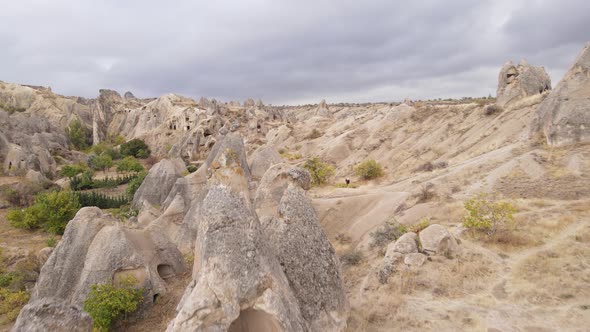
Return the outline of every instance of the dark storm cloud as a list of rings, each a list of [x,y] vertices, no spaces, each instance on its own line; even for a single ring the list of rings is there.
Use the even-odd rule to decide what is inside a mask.
[[[546,66],[556,83],[588,37],[584,35],[586,22],[590,21],[590,7],[586,1],[433,1],[293,1],[256,0],[207,2],[185,1],[92,1],[39,0],[33,1],[6,2],[0,15],[0,80],[48,85],[59,93],[92,97],[102,87],[131,91],[140,96],[156,96],[171,91],[195,97],[206,96],[227,100],[242,100],[250,96],[275,103],[316,101],[325,97],[328,101],[355,101],[398,100],[406,98],[456,97],[494,93],[498,69],[505,60],[526,57],[530,63]]]

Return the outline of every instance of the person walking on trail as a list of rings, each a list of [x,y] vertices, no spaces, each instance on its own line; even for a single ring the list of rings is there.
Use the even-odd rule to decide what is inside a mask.
[[[350,179],[348,178],[345,179],[346,185],[348,187],[350,183]]]

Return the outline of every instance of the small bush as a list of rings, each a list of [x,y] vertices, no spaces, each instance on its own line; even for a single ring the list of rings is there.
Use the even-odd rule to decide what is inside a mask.
[[[494,114],[503,112],[503,108],[500,106],[496,104],[492,104],[485,107],[483,111],[484,115],[488,116]]]
[[[99,155],[92,155],[89,159],[89,164],[92,169],[97,170],[101,170],[104,172],[113,166],[113,160],[111,156],[105,153],[103,153]]]
[[[464,202],[464,206],[468,213],[463,219],[463,224],[466,228],[486,233],[489,236],[493,235],[499,229],[503,229],[508,224],[513,222],[513,215],[516,211],[514,206],[508,202],[502,201],[497,201],[483,194],[481,194]]]
[[[139,139],[134,139],[121,145],[120,149],[120,153],[124,156],[132,156],[138,158],[146,158],[150,156],[151,152],[148,146],[143,140]]]
[[[72,219],[79,209],[80,205],[77,196],[69,192],[63,191],[60,192],[55,191],[47,193],[43,193],[36,196],[34,205],[23,210],[15,209],[8,211],[7,218],[13,227],[28,229],[44,228],[47,231],[54,234],[62,234],[68,222]]]
[[[92,143],[92,134],[91,130],[86,127],[80,120],[76,119],[69,124],[65,131],[70,144],[74,149],[80,150],[84,150],[88,148]]]
[[[354,168],[356,175],[366,180],[374,179],[383,176],[383,170],[380,164],[374,160],[370,159],[363,162],[359,164]]]
[[[79,164],[65,165],[63,166],[60,171],[60,175],[64,177],[72,178],[79,174],[80,174],[88,170],[89,170],[88,166],[84,164],[78,163]]]
[[[345,266],[352,266],[360,264],[364,259],[364,256],[362,252],[358,250],[353,249],[345,253],[340,257],[341,263]]]
[[[314,128],[306,137],[308,139],[315,139],[320,137],[324,135],[319,131],[320,130]]]
[[[290,161],[297,160],[302,158],[302,155],[299,153],[284,152],[280,154],[282,155],[281,156],[286,159]]]
[[[422,184],[420,191],[416,194],[413,196],[417,198],[417,203],[422,203],[427,202],[431,200],[436,197],[436,193],[434,189],[434,185],[431,183],[427,183],[423,185]]]
[[[22,308],[29,300],[30,296],[28,292],[20,290],[16,291],[9,290],[9,289],[0,287],[0,325],[12,322],[16,319]]]
[[[117,172],[140,172],[144,170],[144,168],[141,164],[135,157],[131,156],[128,156],[123,159],[117,163]]]
[[[90,292],[87,298],[84,302],[84,309],[92,317],[94,324],[94,328],[98,331],[108,331],[113,322],[120,318],[124,317],[128,314],[136,311],[142,300],[142,289],[136,288],[137,280],[133,278],[129,278],[121,282],[120,288],[109,284],[104,284],[92,285]]]
[[[408,231],[411,232],[418,233],[429,226],[430,226],[430,219],[425,217],[426,218],[423,218],[418,222],[408,227]]]
[[[377,248],[381,248],[385,246],[391,242],[398,239],[402,235],[407,232],[406,226],[399,224],[394,218],[370,234],[372,240],[370,244],[370,249]]]
[[[313,157],[315,158],[308,159],[303,166],[306,169],[310,172],[312,179],[312,185],[318,186],[327,183],[330,177],[334,175],[334,168],[330,165],[321,161],[321,159],[317,157]]]
[[[57,243],[57,239],[53,236],[50,236],[46,241],[47,248],[48,247],[55,247]]]
[[[196,165],[188,165],[187,168],[188,172],[191,173],[195,172],[198,168]]]
[[[415,172],[430,172],[436,169],[440,169],[448,167],[448,162],[444,161],[435,162],[435,163],[429,161],[419,166],[415,169]]]
[[[145,172],[142,172],[138,173],[137,177],[130,181],[127,188],[126,189],[126,195],[130,198],[128,199],[132,200],[135,193],[141,185],[143,181],[147,175],[147,172],[143,171]]]

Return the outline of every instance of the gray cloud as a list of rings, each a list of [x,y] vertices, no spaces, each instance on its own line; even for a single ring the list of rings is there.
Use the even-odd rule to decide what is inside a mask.
[[[374,101],[422,98],[476,96],[494,93],[498,69],[507,60],[525,58],[531,63],[546,66],[555,84],[587,40],[585,25],[590,19],[590,5],[584,0],[547,1],[533,0],[514,1],[427,0],[411,3],[405,1],[243,0],[209,2],[183,1],[166,2],[151,0],[115,1],[23,0],[4,3],[0,16],[0,80],[52,86],[54,91],[69,95],[96,96],[98,88],[107,87],[123,91],[130,90],[139,96],[157,96],[171,91],[195,97],[207,96],[225,100],[242,100],[250,96],[274,103],[312,102],[325,98],[329,101]]]

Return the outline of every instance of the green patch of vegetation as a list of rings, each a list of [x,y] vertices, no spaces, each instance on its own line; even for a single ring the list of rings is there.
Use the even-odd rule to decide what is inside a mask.
[[[322,185],[326,183],[334,174],[334,167],[328,164],[323,162],[319,157],[315,157],[307,160],[303,166],[306,169],[310,172],[312,179],[312,184],[316,186]]]
[[[1,103],[0,101],[0,109],[6,110],[5,111],[9,114],[13,114],[17,112],[25,112],[26,110],[26,109],[22,107],[17,107],[9,104]]]
[[[128,186],[126,189],[126,195],[130,198],[128,199],[132,199],[135,193],[141,185],[148,173],[144,171],[137,174],[137,176],[129,182]]]
[[[124,205],[128,204],[130,200],[127,195],[113,196],[109,196],[101,193],[93,192],[75,192],[75,197],[76,195],[81,207],[94,206],[103,209],[108,209],[119,208]]]
[[[400,224],[394,219],[392,219],[376,230],[370,233],[371,240],[370,247],[371,249],[376,248],[381,248],[385,246],[393,241],[397,240],[401,235],[405,234],[408,230],[404,225]]]
[[[48,247],[55,247],[57,243],[57,239],[53,236],[50,236],[46,241],[47,248]]]
[[[463,224],[466,228],[485,233],[486,235],[491,236],[495,234],[499,229],[503,229],[507,226],[511,225],[513,221],[513,215],[516,211],[516,208],[509,202],[496,200],[484,194],[480,194],[464,202],[464,206],[468,213],[463,219]]]
[[[132,156],[138,158],[146,158],[150,156],[151,152],[148,146],[143,140],[139,139],[134,139],[121,145],[120,149],[120,153],[124,156]]]
[[[143,166],[135,157],[131,156],[128,156],[123,159],[117,163],[117,172],[139,172],[144,171],[144,167]]]
[[[356,184],[337,183],[334,186],[338,188],[358,188],[358,185]]]
[[[94,324],[94,329],[98,331],[108,331],[113,322],[121,318],[126,318],[126,315],[137,310],[139,305],[142,301],[143,290],[137,287],[137,280],[131,277],[121,282],[119,288],[109,284],[104,284],[92,285],[90,292],[87,298],[84,302],[84,309],[92,317]]]
[[[187,171],[190,173],[192,173],[196,171],[197,171],[198,167],[195,165],[188,165],[187,167]]]
[[[423,218],[419,221],[418,222],[407,227],[407,230],[410,232],[418,233],[429,226],[430,226],[430,218],[424,217],[426,218]]]
[[[80,151],[85,150],[92,144],[92,134],[91,130],[84,125],[79,119],[76,119],[71,122],[65,131],[69,142],[73,149],[80,150]]]
[[[23,290],[14,291],[9,289],[0,287],[0,324],[4,324],[9,323],[15,321],[18,316],[22,307],[28,303],[30,297],[29,293]]]
[[[99,155],[91,155],[88,162],[90,167],[94,170],[101,170],[104,172],[113,166],[113,160],[111,156],[105,153],[103,153]]]
[[[53,191],[51,192],[38,194],[35,198],[35,203],[31,206],[25,209],[13,209],[8,212],[7,218],[14,227],[32,230],[32,229],[43,228],[48,232],[54,234],[62,234],[68,222],[72,219],[79,209],[80,205],[77,196],[68,191]]]
[[[293,153],[286,151],[283,150],[283,153],[280,153],[281,157],[290,161],[297,160],[302,158],[302,155],[299,153]]]
[[[112,145],[107,142],[101,142],[101,143],[94,145],[90,148],[90,152],[98,156],[99,155],[108,155],[113,160],[117,160],[122,158],[121,154],[118,150],[114,149]]]
[[[86,164],[78,163],[77,164],[65,165],[61,168],[60,173],[61,176],[65,177],[72,178],[84,172],[89,170],[89,168]]]
[[[383,176],[383,171],[382,166],[373,159],[369,159],[359,164],[354,168],[356,175],[366,180],[374,179]]]

